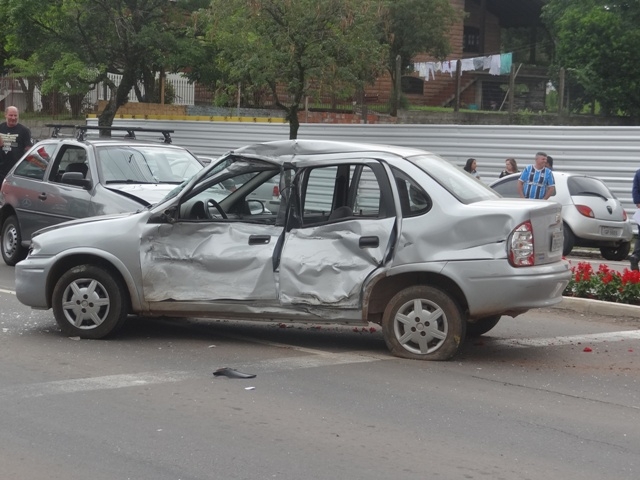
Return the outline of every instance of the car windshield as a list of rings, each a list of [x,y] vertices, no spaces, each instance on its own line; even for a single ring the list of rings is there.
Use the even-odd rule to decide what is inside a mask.
[[[460,168],[436,155],[420,155],[407,158],[428,174],[444,188],[462,203],[468,204],[484,200],[489,200],[499,198],[499,195],[480,181],[470,176]]]
[[[107,184],[112,183],[168,183],[179,184],[188,179],[203,168],[202,164],[192,155],[188,151],[160,146],[106,146],[97,148],[98,164],[101,176]]]

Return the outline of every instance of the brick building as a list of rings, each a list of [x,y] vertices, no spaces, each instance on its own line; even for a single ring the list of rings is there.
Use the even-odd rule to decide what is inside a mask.
[[[537,32],[542,28],[540,18],[543,0],[449,0],[453,6],[466,12],[464,19],[450,30],[451,53],[446,60],[454,60],[505,53],[501,51],[501,33],[504,28],[524,28],[529,30],[531,49],[528,53],[528,64],[536,64],[536,54],[535,48]],[[485,71],[481,71],[463,72],[460,79],[461,99],[462,105],[483,109],[499,109],[504,103],[509,82],[509,75],[491,75]],[[413,105],[446,106],[451,105],[455,97],[457,81],[455,74],[437,73],[428,82],[414,73],[402,78],[402,91],[409,101]],[[518,107],[543,110],[547,74],[546,70],[519,63],[516,66],[518,83],[527,87],[521,88],[516,102]],[[387,102],[392,90],[390,76],[384,76],[365,91],[368,98],[377,98],[379,103]],[[436,60],[425,55],[420,55],[413,59],[417,62],[426,62]]]

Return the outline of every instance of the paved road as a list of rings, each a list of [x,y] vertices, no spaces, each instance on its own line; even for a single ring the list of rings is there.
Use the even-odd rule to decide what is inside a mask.
[[[223,321],[131,319],[119,337],[109,341],[74,340],[60,335],[50,312],[29,311],[5,288],[0,294],[0,479],[168,479],[423,479],[427,478],[590,479],[636,479],[640,463],[640,323],[637,319],[586,316],[555,309],[532,311],[516,319],[504,319],[487,337],[467,343],[454,362],[403,361],[389,355],[379,332],[299,325],[292,328]],[[223,366],[258,375],[253,379],[214,378],[212,372]],[[0,286],[6,287],[7,267],[0,267]]]

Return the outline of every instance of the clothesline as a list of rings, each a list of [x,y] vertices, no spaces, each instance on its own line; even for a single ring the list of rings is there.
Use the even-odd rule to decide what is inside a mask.
[[[466,71],[489,70],[488,74],[495,75],[506,75],[510,73],[512,62],[512,53],[501,54],[461,59],[461,71]],[[414,70],[418,72],[419,76],[423,78],[428,82],[431,78],[435,79],[435,73],[449,73],[451,77],[456,71],[457,60],[447,60],[440,62],[418,62],[414,63]]]

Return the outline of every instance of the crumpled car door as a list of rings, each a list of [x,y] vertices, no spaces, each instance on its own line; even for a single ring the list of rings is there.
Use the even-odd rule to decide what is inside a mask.
[[[290,208],[298,209],[299,225],[295,225],[295,213],[290,215],[279,264],[279,299],[282,306],[308,306],[355,309],[360,307],[362,286],[368,276],[385,263],[394,239],[396,218],[388,178],[383,167],[375,162],[360,165],[350,163],[351,176],[346,197],[340,193],[340,185],[345,183],[339,175],[323,186],[322,175],[317,175],[313,183],[313,173],[304,180],[304,173],[297,176]],[[360,169],[360,174],[353,174]]]

